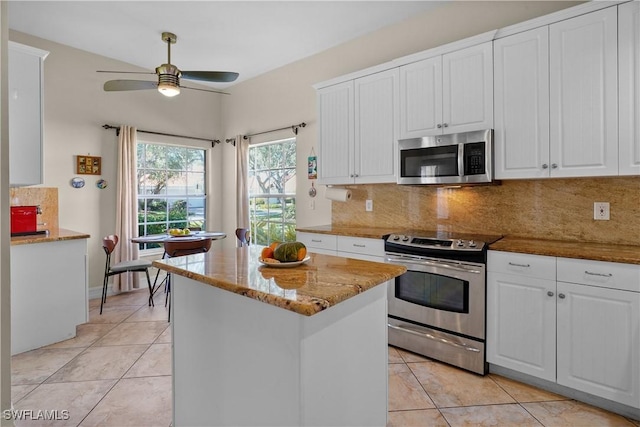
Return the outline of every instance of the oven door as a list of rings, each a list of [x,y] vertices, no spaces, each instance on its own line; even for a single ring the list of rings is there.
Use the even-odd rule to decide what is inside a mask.
[[[388,311],[390,316],[481,340],[485,339],[485,265],[481,264],[426,258],[417,256],[392,254],[387,253],[387,262],[405,265],[408,271],[397,278],[388,286]]]

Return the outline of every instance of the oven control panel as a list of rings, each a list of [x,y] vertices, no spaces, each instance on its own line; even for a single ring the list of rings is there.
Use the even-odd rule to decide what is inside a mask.
[[[444,239],[424,237],[418,237],[400,234],[392,234],[387,238],[387,242],[415,248],[436,249],[442,250],[463,251],[482,251],[485,246],[485,242],[472,240],[456,239]]]

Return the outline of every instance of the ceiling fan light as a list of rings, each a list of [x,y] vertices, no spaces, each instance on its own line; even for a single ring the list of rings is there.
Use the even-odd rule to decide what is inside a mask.
[[[180,94],[180,87],[172,83],[168,82],[160,82],[158,85],[158,91],[163,95],[167,97],[173,97]]]

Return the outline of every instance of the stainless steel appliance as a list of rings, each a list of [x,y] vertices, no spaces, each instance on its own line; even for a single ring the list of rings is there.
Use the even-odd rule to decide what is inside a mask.
[[[407,272],[396,278],[388,288],[388,334],[389,344],[484,375],[487,371],[485,356],[486,257],[488,244],[498,240],[500,236],[457,235],[450,233],[414,233],[392,234],[385,238],[386,261],[407,266]]]
[[[487,130],[400,140],[398,145],[399,151],[398,184],[470,184],[489,183],[493,182],[493,130]]]

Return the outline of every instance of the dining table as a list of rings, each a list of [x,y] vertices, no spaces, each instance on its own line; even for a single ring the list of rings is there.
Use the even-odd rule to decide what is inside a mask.
[[[130,239],[132,243],[153,243],[164,244],[165,242],[178,241],[184,242],[204,240],[206,239],[213,240],[218,240],[226,238],[226,233],[214,231],[201,231],[192,231],[186,235],[172,235],[168,233],[154,234],[135,237]],[[151,306],[154,306],[153,295],[161,288],[163,284],[167,284],[168,275],[158,283],[158,281],[160,270],[158,270],[151,289],[150,290],[149,302]],[[163,260],[166,256],[166,251],[162,256]]]

